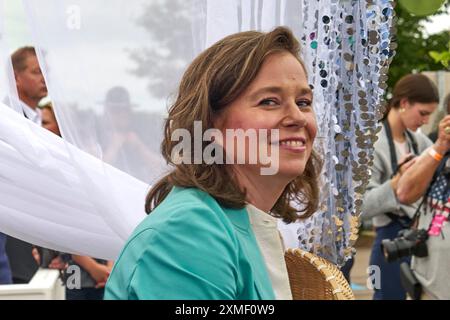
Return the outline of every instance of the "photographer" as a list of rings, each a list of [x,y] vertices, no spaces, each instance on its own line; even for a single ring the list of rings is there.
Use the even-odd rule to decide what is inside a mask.
[[[418,155],[428,148],[432,143],[425,135],[417,131],[421,126],[429,121],[430,115],[436,110],[439,100],[437,87],[426,76],[419,74],[410,74],[400,79],[394,88],[388,111],[382,121],[382,129],[374,146],[375,150],[371,178],[364,198],[363,211],[363,218],[367,219],[371,218],[376,232],[376,236],[373,246],[370,259],[370,265],[379,267],[380,273],[380,287],[375,287],[374,300],[381,300],[389,299],[400,300],[406,299],[406,293],[402,286],[400,279],[400,262],[388,263],[384,257],[380,246],[383,240],[397,238],[399,231],[408,229],[419,203],[409,205],[401,204],[396,197],[397,185],[402,173],[415,162],[414,156]],[[409,257],[402,260],[409,262]]]
[[[398,182],[397,195],[399,201],[406,204],[415,202],[422,197],[424,198],[424,208],[420,212],[417,229],[426,231],[429,238],[425,241],[428,251],[428,256],[424,257],[413,256],[412,267],[414,274],[422,286],[424,294],[421,298],[442,299],[450,300],[450,227],[449,223],[450,201],[450,115],[448,115],[439,123],[438,138],[434,145],[421,154],[416,161],[401,177]]]

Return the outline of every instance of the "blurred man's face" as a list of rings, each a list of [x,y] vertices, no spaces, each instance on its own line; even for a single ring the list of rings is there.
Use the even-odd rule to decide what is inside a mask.
[[[26,68],[23,70],[16,73],[16,81],[19,97],[23,100],[29,100],[38,101],[47,95],[47,89],[44,78],[41,71],[36,55],[29,54],[25,61]]]

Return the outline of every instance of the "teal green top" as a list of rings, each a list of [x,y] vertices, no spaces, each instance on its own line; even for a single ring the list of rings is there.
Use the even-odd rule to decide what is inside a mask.
[[[230,209],[223,207],[210,195],[195,188],[179,188],[175,187],[166,198],[135,230],[127,242],[115,264],[106,286],[105,299],[163,299],[167,300],[178,299],[218,299],[222,300],[235,299],[249,300],[258,299],[275,299],[274,293],[267,269],[251,227],[246,209]]]

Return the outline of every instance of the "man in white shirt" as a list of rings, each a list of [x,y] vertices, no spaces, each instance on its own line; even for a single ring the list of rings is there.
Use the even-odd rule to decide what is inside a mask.
[[[41,110],[38,109],[38,102],[47,95],[47,87],[38,62],[34,47],[24,47],[15,51],[11,57],[19,100],[18,103],[22,108],[24,116],[38,125],[42,124]],[[6,252],[9,259],[12,275],[13,283],[28,283],[38,269],[38,265],[32,254],[32,245],[23,241],[8,236],[6,244]]]
[[[23,109],[24,116],[37,124],[41,125],[41,120],[42,122],[40,111],[37,107],[41,99],[47,96],[47,87],[39,65],[39,64],[34,47],[23,47],[14,52],[11,57],[19,99]]]

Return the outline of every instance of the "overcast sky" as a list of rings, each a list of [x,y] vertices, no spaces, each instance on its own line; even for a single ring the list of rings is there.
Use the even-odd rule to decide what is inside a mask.
[[[138,12],[145,0],[133,0],[132,5],[123,6],[127,1],[106,1],[109,6],[101,6],[106,2],[83,0],[68,1],[38,0],[36,13],[42,22],[42,29],[50,30],[48,34],[39,34],[44,43],[44,47],[51,49],[48,58],[51,67],[49,77],[55,77],[66,87],[70,86],[71,90],[63,90],[69,94],[73,94],[73,101],[79,101],[82,95],[85,105],[101,104],[108,89],[114,86],[121,85],[125,86],[130,93],[133,101],[139,108],[145,105],[159,105],[158,109],[165,109],[165,102],[154,98],[147,92],[145,79],[139,78],[129,72],[137,65],[130,59],[126,49],[134,49],[139,45],[150,43],[149,35],[144,29],[136,25],[135,21],[142,12]],[[27,20],[22,5],[22,1],[12,0],[4,0],[6,4],[5,38],[10,53],[20,46],[33,44],[32,38],[27,26]],[[58,20],[60,16],[63,20],[67,16],[65,12],[68,3],[76,3],[81,4],[81,29],[72,33],[60,27],[66,23]],[[50,6],[49,3],[57,3],[62,7]],[[70,78],[76,79],[70,84]],[[72,41],[71,45],[64,45]],[[51,8],[46,10],[42,8]]]
[[[123,51],[113,50],[116,45],[125,46],[132,48],[138,43],[149,43],[149,34],[135,24],[135,20],[141,13],[137,4],[144,0],[133,0],[132,5],[124,6],[124,1],[106,1],[109,5],[100,9],[95,5],[103,2],[91,1],[89,6],[83,7],[82,17],[84,22],[99,19],[99,24],[94,33],[84,32],[82,41],[76,46],[83,63],[85,70],[79,70],[77,64],[64,60],[55,60],[54,68],[61,68],[64,64],[65,72],[70,76],[84,72],[90,76],[70,84],[75,99],[81,95],[85,95],[89,104],[100,103],[107,89],[115,85],[124,84],[130,92],[133,100],[139,105],[147,104],[157,105],[161,108],[165,108],[166,102],[152,98],[146,88],[146,81],[130,74],[129,70],[135,65]],[[25,16],[21,1],[15,0],[5,0],[6,7],[5,35],[10,52],[18,47],[31,43],[31,37],[27,29]],[[434,17],[431,22],[425,24],[427,33],[431,34],[450,29],[450,11],[446,14]],[[74,53],[68,46],[64,46],[64,41],[72,41],[69,37],[56,40],[49,37],[50,46],[58,46],[58,55],[72,57]],[[42,11],[38,14],[44,20],[55,20],[50,11]],[[39,0],[38,8],[44,6],[44,3],[56,3],[49,0]],[[96,95],[85,93],[93,91],[91,85],[95,85]],[[90,52],[92,59],[87,59],[84,53]],[[84,0],[75,0],[71,3],[83,3]],[[168,21],[169,26],[174,25],[177,21]],[[47,26],[51,29],[55,27],[49,22]],[[94,53],[90,48],[94,44],[96,49]],[[70,3],[62,0],[58,3]],[[116,7],[118,3],[122,4],[120,8]],[[119,11],[121,16],[116,16]],[[59,78],[65,76],[60,74]],[[56,10],[53,5],[52,10]]]

